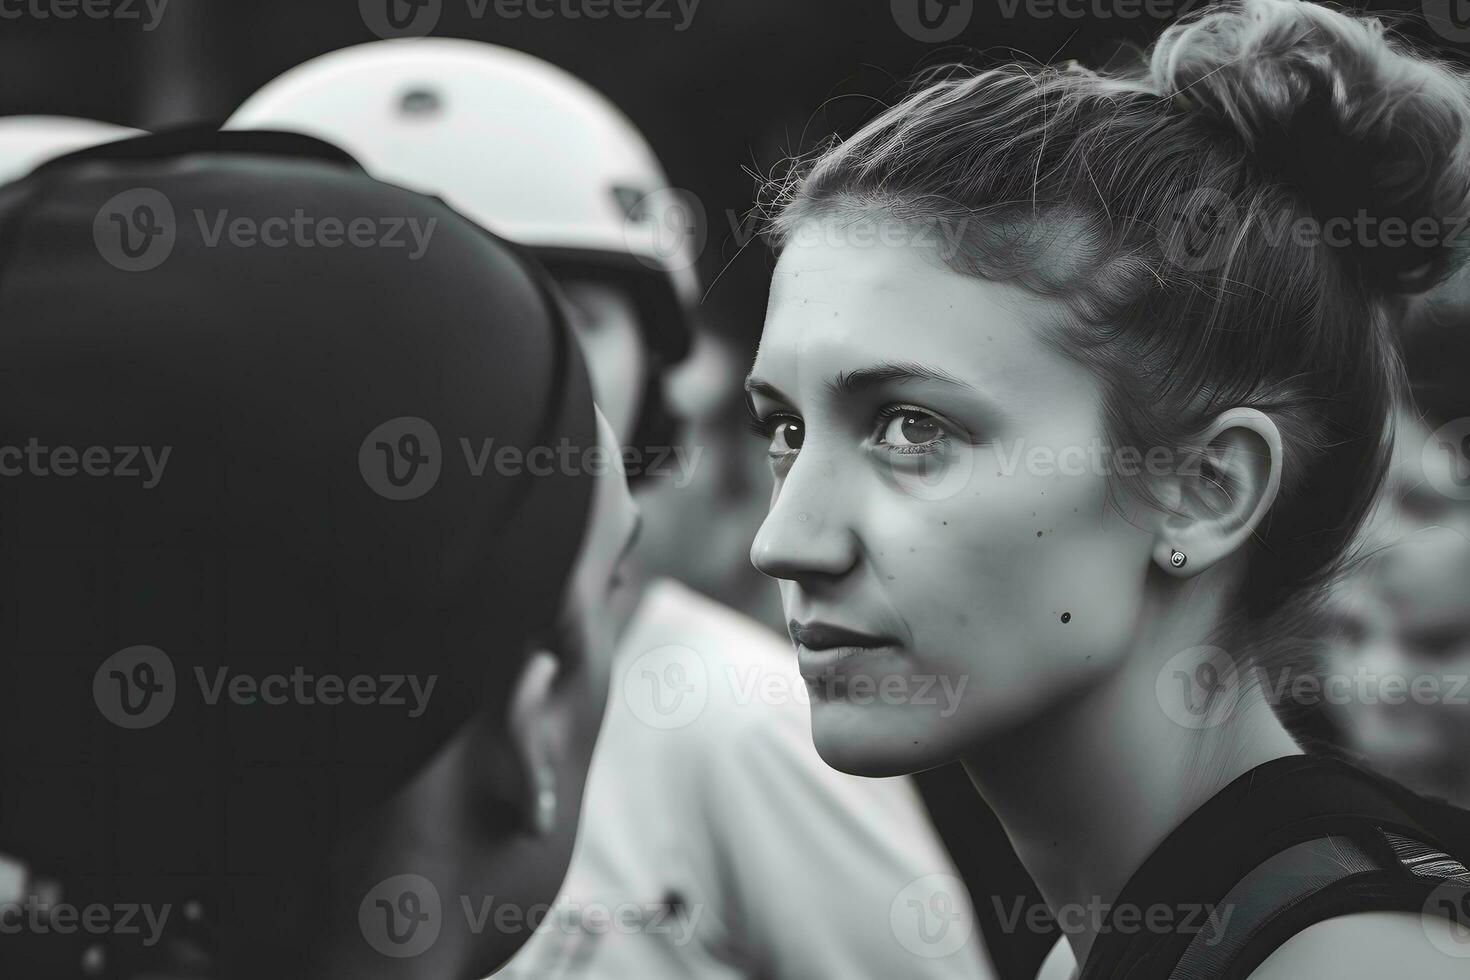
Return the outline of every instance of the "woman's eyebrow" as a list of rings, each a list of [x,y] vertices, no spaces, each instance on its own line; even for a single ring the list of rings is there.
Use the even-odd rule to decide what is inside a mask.
[[[795,403],[782,393],[774,385],[758,379],[753,373],[745,379],[744,386],[747,395],[760,395],[771,400],[790,405]]]
[[[835,379],[827,383],[827,389],[832,395],[852,394],[888,383],[904,381],[926,381],[942,383],[974,391],[972,386],[940,368],[912,362],[890,362],[838,373]]]
[[[842,372],[824,385],[832,396],[847,396],[889,383],[905,381],[935,382],[955,387],[979,402],[995,421],[1002,422],[1010,419],[1008,413],[973,385],[938,367],[911,362],[888,362]],[[747,409],[758,418],[750,396],[759,395],[781,404],[792,405],[796,403],[771,384],[759,379],[753,373],[745,381]]]

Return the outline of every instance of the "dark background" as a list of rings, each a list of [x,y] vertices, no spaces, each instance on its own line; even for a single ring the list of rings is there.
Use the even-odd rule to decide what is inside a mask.
[[[711,237],[700,266],[709,284],[738,251],[732,226],[751,206],[755,181],[751,171],[767,174],[784,155],[832,132],[848,132],[917,70],[938,62],[1003,57],[1043,60],[1074,57],[1093,64],[1115,51],[1119,40],[1145,43],[1168,22],[1156,14],[1205,5],[1210,0],[1062,0],[1068,16],[1038,0],[1017,6],[1014,0],[973,0],[969,26],[950,43],[925,44],[901,30],[893,6],[920,0],[701,0],[686,30],[675,30],[681,16],[673,0],[660,0],[667,18],[497,18],[493,3],[476,19],[467,0],[445,0],[434,35],[474,38],[526,50],[579,75],[615,101],[649,137],[676,186],[695,192],[707,210]],[[170,0],[155,31],[143,32],[139,21],[36,18],[28,5],[58,0],[0,0],[0,10],[21,14],[0,18],[0,114],[78,114],[142,128],[222,120],[258,86],[303,61],[336,48],[377,40],[364,24],[357,0]],[[720,280],[709,297],[723,320],[753,337],[763,314],[767,260],[757,242]],[[1389,0],[1365,4],[1374,11],[1401,11],[1406,32],[1432,39],[1419,0]],[[1465,0],[1427,0],[1431,7]],[[144,0],[129,0],[142,13]]]

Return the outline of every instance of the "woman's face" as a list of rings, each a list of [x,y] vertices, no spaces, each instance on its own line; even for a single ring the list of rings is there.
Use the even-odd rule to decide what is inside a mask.
[[[818,751],[834,767],[871,776],[920,770],[969,753],[999,732],[1035,717],[1095,682],[1121,661],[1138,620],[1152,539],[1111,507],[1098,386],[1088,372],[1043,344],[1038,325],[1059,315],[1059,306],[1015,287],[968,278],[946,268],[930,248],[894,235],[821,221],[792,236],[777,266],[761,345],[748,386],[763,435],[769,435],[774,486],[769,513],[751,549],[752,561],[778,580],[802,671],[811,690],[813,735]]]

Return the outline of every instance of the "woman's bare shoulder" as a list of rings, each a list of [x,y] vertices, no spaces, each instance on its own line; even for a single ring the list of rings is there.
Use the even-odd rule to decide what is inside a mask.
[[[1295,980],[1309,976],[1329,976],[1337,980],[1381,980],[1385,977],[1411,977],[1415,980],[1463,980],[1470,975],[1470,932],[1445,917],[1407,912],[1376,911],[1344,915],[1315,924],[1292,937],[1250,975],[1250,980]]]

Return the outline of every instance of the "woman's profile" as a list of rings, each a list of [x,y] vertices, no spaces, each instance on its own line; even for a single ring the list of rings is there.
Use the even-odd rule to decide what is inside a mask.
[[[1457,268],[1470,185],[1470,92],[1461,73],[1390,36],[1378,21],[1295,0],[1248,0],[1214,6],[1169,28],[1134,73],[1014,64],[937,74],[847,140],[825,148],[771,188],[778,253],[763,341],[747,386],[757,431],[769,440],[775,490],[751,558],[780,588],[812,704],[813,739],[829,765],[868,776],[920,771],[958,758],[996,812],[1067,936],[1083,977],[1462,975],[1469,877],[1444,814],[1344,764],[1305,755],[1272,708],[1271,680],[1293,663],[1322,587],[1343,564],[1382,475],[1400,372],[1391,334],[1403,303]]]

